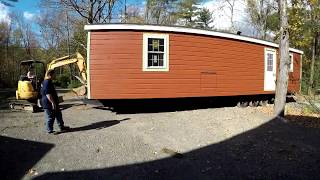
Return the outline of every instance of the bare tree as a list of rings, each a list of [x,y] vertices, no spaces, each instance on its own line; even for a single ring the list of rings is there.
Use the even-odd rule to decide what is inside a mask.
[[[278,74],[277,78],[275,96],[275,100],[274,113],[275,115],[284,116],[284,114],[286,99],[288,84],[288,77],[289,57],[289,35],[288,26],[287,5],[287,1],[285,0],[279,0],[278,3],[279,3],[280,25],[280,42],[279,46],[280,56],[280,62]]]
[[[311,45],[312,50],[310,68],[310,73],[308,89],[308,95],[312,95],[313,93],[313,89],[315,86],[314,78],[315,74],[315,63],[317,54],[317,50],[318,42],[320,38],[320,1],[309,1],[308,3],[310,7],[310,17],[311,23],[314,25],[311,27],[312,35],[312,47]]]
[[[24,18],[22,15],[18,13],[19,14],[12,14],[11,16],[13,19],[17,27],[15,30],[15,33],[18,38],[20,38],[20,42],[22,42],[22,45],[26,51],[27,57],[28,55],[30,59],[31,58],[33,57],[33,51],[31,51],[37,47],[37,41],[35,33],[32,30],[31,24],[27,22],[25,22]]]
[[[133,5],[131,5],[126,8],[125,16],[123,21],[127,23],[144,23],[143,11],[139,6]]]
[[[54,7],[62,7],[67,9],[68,10],[73,11],[80,15],[82,18],[86,19],[89,24],[96,23],[110,23],[112,19],[113,12],[115,5],[119,0],[43,0],[45,1],[41,1],[42,5]]]
[[[1,63],[0,70],[0,87],[1,85],[1,79],[5,79],[8,78],[8,71],[7,71],[9,66],[8,65],[9,61],[8,56],[9,52],[9,41],[11,30],[11,25],[6,22],[0,22],[0,65]]]
[[[41,14],[41,15],[37,20],[37,22],[40,28],[41,36],[41,37],[43,41],[44,48],[49,49],[57,49],[59,45],[67,35],[66,25],[66,21],[63,20],[66,18],[64,13],[63,12],[53,13],[53,11],[46,11]],[[58,50],[57,53],[59,54]]]
[[[6,44],[5,43],[7,38],[8,38],[7,36],[9,27],[7,26],[9,26],[8,23],[1,21],[0,22],[0,45]]]
[[[149,24],[172,24],[175,22],[174,13],[174,8],[175,2],[178,0],[146,0],[145,15],[145,22]]]
[[[266,39],[268,27],[268,21],[267,23],[268,18],[275,10],[275,1],[271,0],[246,0],[247,8],[248,9],[246,9],[249,15],[250,22],[255,28],[259,34],[260,38],[265,39]]]
[[[237,0],[225,0],[223,1],[227,3],[227,7],[230,11],[230,21],[231,25],[230,29],[233,33],[235,31],[234,18],[235,4]]]
[[[0,70],[0,86],[4,85],[8,87],[12,87],[16,85],[16,83],[18,76],[18,72],[17,65],[21,60],[26,59],[33,58],[37,52],[38,41],[35,33],[31,27],[31,23],[26,21],[22,14],[16,12],[15,14],[9,14],[11,21],[7,22],[0,23],[0,65],[1,63]]]
[[[313,89],[315,86],[314,82],[314,78],[315,72],[314,73],[315,65],[316,55],[318,43],[318,38],[320,38],[320,34],[315,34],[315,37],[313,37],[312,47],[312,51],[310,67],[310,73],[308,89],[308,95],[313,95]]]

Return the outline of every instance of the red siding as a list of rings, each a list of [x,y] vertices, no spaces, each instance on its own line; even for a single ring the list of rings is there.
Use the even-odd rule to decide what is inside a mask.
[[[291,92],[295,93],[296,92],[300,92],[300,86],[301,64],[301,55],[296,53],[294,53],[293,56],[293,64],[294,64],[293,68],[293,72],[289,72],[289,78],[288,87],[288,91]]]
[[[264,50],[265,46],[261,45],[222,38],[176,33],[169,33],[169,72],[146,72],[142,71],[142,54],[143,32],[116,31],[110,32],[96,32],[91,32],[90,55],[90,67],[91,99],[98,99],[142,98],[161,98],[184,97],[209,96],[222,96],[241,95],[262,94],[271,93],[263,91],[264,85]],[[289,87],[295,91],[299,91],[300,65],[299,54],[294,54],[294,72],[291,74]]]

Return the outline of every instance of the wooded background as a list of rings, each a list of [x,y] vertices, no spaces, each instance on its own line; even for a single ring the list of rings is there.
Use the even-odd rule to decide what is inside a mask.
[[[41,60],[47,63],[56,58],[77,52],[77,51],[86,56],[86,33],[83,27],[86,24],[105,23],[129,23],[148,24],[175,25],[236,33],[240,30],[234,19],[236,15],[235,10],[236,4],[240,2],[244,4],[246,12],[249,15],[247,20],[256,32],[250,35],[253,37],[279,43],[279,13],[278,2],[273,0],[219,0],[226,7],[230,14],[229,19],[231,26],[227,29],[219,29],[214,26],[214,21],[220,17],[215,17],[214,12],[202,6],[205,1],[197,0],[147,0],[142,4],[131,4],[123,0],[43,0],[38,6],[40,13],[32,22],[26,20],[21,13],[14,13],[10,14],[10,21],[4,19],[0,23],[0,88],[4,88],[15,87],[20,74],[18,68],[19,62],[22,60],[32,59]],[[303,60],[302,87],[302,93],[307,93],[312,94],[316,89],[320,89],[320,52],[319,48],[320,40],[320,0],[290,0],[288,4],[289,37],[290,47],[296,48],[304,51]],[[72,85],[69,75],[76,72],[73,66],[61,69],[58,73],[58,79],[61,86],[65,86]],[[0,3],[6,6],[13,6],[20,2],[17,0],[0,0]]]

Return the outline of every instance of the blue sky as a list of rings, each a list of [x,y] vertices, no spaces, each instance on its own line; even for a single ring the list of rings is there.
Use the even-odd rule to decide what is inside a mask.
[[[22,12],[26,11],[32,13],[36,13],[38,9],[39,11],[38,4],[41,1],[39,0],[20,0],[16,3],[12,3],[15,7],[10,8],[10,10],[16,11],[20,11]]]
[[[30,20],[36,15],[40,13],[39,2],[40,4],[41,0],[17,0],[19,1],[15,3],[13,2],[9,2],[15,7],[5,7],[5,11],[1,9],[0,10],[0,18],[1,20],[1,14],[9,12],[18,12],[23,14],[25,18]],[[142,6],[144,4],[145,0],[127,0],[127,5],[140,5]],[[211,0],[209,0],[202,0],[202,2],[207,2]],[[124,0],[119,0],[122,2],[124,2]],[[216,1],[218,0],[213,0]]]
[[[16,3],[10,3],[14,5],[14,7],[8,7],[9,11],[14,12],[20,12],[24,14],[25,16],[30,17],[40,12],[39,3],[42,1],[40,0],[20,0]],[[141,4],[145,1],[143,0],[127,0],[127,4]]]
[[[39,10],[38,4],[39,4],[41,0],[20,0],[16,3],[10,3],[15,5],[15,7],[12,7],[8,8],[12,11],[16,11],[25,12],[35,13],[39,12],[40,8]],[[127,4],[143,4],[141,3],[145,0],[127,0]]]
[[[39,4],[40,0],[19,0],[19,1],[15,3],[13,2],[9,2],[15,7],[4,6],[4,5],[0,3],[0,20],[9,21],[10,23],[9,13],[21,13],[26,19],[31,20],[39,11],[38,2]]]
[[[30,22],[32,22],[34,17],[38,15],[40,12],[39,4],[41,0],[20,0],[16,3],[12,3],[16,7],[5,7],[0,2],[0,20],[6,20],[10,21],[8,14],[10,12],[19,12],[23,14],[24,18]],[[219,0],[202,0],[201,6],[207,8],[213,12],[214,23],[213,24],[215,28],[222,29],[227,29],[231,26],[230,21],[230,10],[228,6],[225,1]],[[245,11],[245,7],[244,3],[240,3],[243,1],[236,1],[236,5],[234,11],[234,21],[241,31],[247,35],[252,35],[245,33],[248,27],[247,20],[247,16]],[[127,5],[139,5],[143,6],[144,0],[127,0]],[[36,25],[32,26],[37,29]],[[125,0],[121,0],[122,2]]]
[[[18,0],[18,2],[8,2],[14,6],[15,7],[4,6],[4,5],[0,3],[0,20],[4,20],[10,22],[9,13],[21,13],[26,20],[32,22],[33,19],[34,21],[34,17],[40,14],[41,7],[40,9],[39,5],[41,1],[42,0]],[[127,0],[127,4],[129,5],[131,4],[138,5],[143,3],[145,1],[143,0]],[[37,25],[36,24],[32,24],[33,28],[38,29]],[[122,0],[123,3],[124,0]]]

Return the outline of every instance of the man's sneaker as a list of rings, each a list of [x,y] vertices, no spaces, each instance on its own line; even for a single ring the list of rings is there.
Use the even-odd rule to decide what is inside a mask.
[[[53,131],[47,131],[48,134],[54,134],[56,132],[52,130]]]

